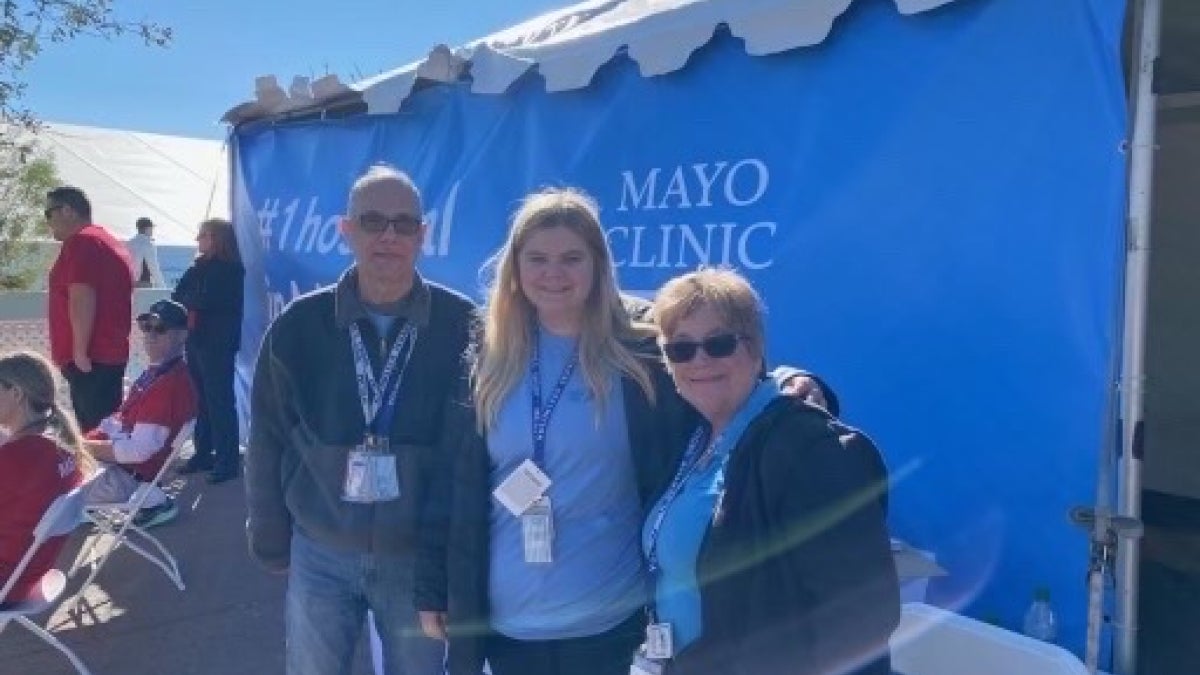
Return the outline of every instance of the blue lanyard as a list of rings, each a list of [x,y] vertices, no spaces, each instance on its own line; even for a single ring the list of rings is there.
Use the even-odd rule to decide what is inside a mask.
[[[157,366],[146,370],[134,381],[124,402],[118,411],[123,412],[129,408],[131,404],[144,395],[155,381],[170,370],[182,359],[184,355],[177,355]]]
[[[695,430],[688,443],[687,448],[681,461],[680,467],[668,488],[660,499],[649,534],[649,543],[647,553],[647,568],[652,577],[657,575],[660,569],[658,554],[658,541],[668,509],[681,493],[685,484],[699,466],[708,433],[703,425]]]
[[[364,419],[371,434],[388,436],[395,412],[399,389],[417,339],[417,331],[413,323],[407,322],[397,337],[388,355],[382,372],[378,380],[375,379],[358,324],[350,325],[351,339],[359,396]],[[400,356],[403,351],[404,357],[401,363]]]
[[[578,346],[572,353],[563,371],[551,392],[543,411],[543,404],[541,388],[540,355],[540,340],[538,336],[538,328],[534,327],[533,352],[530,363],[530,375],[532,395],[532,426],[533,454],[532,460],[544,473],[546,469],[544,462],[546,439],[551,416],[567,386],[578,361]]]

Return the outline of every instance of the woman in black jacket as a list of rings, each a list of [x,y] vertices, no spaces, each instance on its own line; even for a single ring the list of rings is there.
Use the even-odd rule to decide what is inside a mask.
[[[888,639],[899,619],[898,585],[885,524],[886,475],[876,449],[865,437],[837,423],[824,410],[781,396],[777,384],[761,376],[765,347],[760,304],[751,286],[734,271],[709,269],[683,275],[667,283],[656,297],[654,308],[662,351],[679,394],[704,417],[690,434],[674,475],[650,512],[642,529],[642,544],[655,593],[651,624],[639,657],[641,672],[692,675],[751,673],[758,675],[888,675]]]
[[[209,472],[208,481],[214,484],[231,480],[239,475],[239,430],[234,393],[234,375],[235,357],[240,345],[243,304],[244,267],[241,262],[233,226],[228,220],[211,219],[202,223],[197,237],[198,255],[192,266],[186,270],[171,296],[189,310],[189,333],[186,345],[186,359],[197,394],[198,414],[194,438],[195,454],[182,469],[182,473]]]

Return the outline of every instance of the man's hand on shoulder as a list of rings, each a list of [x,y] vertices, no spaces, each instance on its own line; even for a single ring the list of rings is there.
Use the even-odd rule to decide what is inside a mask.
[[[807,375],[798,373],[790,377],[781,383],[781,391],[784,395],[808,402],[822,408],[827,408],[827,400],[819,383],[813,378]]]

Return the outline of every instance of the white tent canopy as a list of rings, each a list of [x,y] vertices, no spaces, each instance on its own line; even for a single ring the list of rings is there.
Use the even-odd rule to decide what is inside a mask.
[[[93,206],[93,220],[107,227],[119,240],[134,236],[137,217],[148,217],[155,222],[155,238],[160,246],[192,247],[199,223],[207,217],[228,217],[228,163],[223,142],[219,141],[48,122],[37,132],[37,145],[51,155],[61,183],[79,187],[86,192]]]
[[[544,79],[547,92],[586,88],[597,70],[624,50],[647,78],[683,69],[692,53],[711,39],[718,25],[726,25],[734,35],[745,40],[747,53],[763,56],[823,42],[836,19],[849,9],[854,0],[587,0],[543,15],[454,49],[437,44],[424,59],[346,87],[332,74],[310,84],[306,77],[297,77],[285,92],[274,76],[258,77],[255,100],[244,102],[229,110],[222,119],[233,124],[268,117],[304,113],[362,100],[369,114],[395,112],[420,80],[454,82],[469,71],[474,93],[501,94],[533,67]],[[936,8],[955,0],[893,0],[901,14],[915,14]]]

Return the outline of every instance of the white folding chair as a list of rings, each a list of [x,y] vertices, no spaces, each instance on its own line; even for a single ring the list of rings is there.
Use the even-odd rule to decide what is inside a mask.
[[[173,442],[168,456],[152,481],[140,484],[133,494],[124,502],[88,504],[83,507],[84,516],[96,526],[97,530],[88,547],[78,557],[69,574],[88,563],[91,567],[90,575],[72,598],[72,602],[82,599],[84,591],[90,586],[111,555],[121,546],[126,546],[159,568],[180,591],[186,590],[176,559],[161,541],[133,522],[135,517],[143,506],[152,489],[160,486],[163,477],[192,435],[196,420],[190,420],[181,427]],[[107,537],[109,544],[98,557],[94,557],[95,550],[100,542]],[[132,539],[131,534],[157,549],[157,554]]]
[[[44,513],[33,533],[33,541],[0,592],[0,604],[5,603],[10,592],[37,552],[47,540],[69,534],[78,526],[83,516],[84,500],[84,487],[80,486],[55,499]],[[12,602],[0,609],[0,633],[11,621],[20,624],[62,653],[69,659],[79,674],[90,675],[89,671],[73,652],[52,634],[29,618],[52,608],[66,586],[66,576],[59,570],[53,569],[43,575],[39,585],[41,591],[39,599]]]

